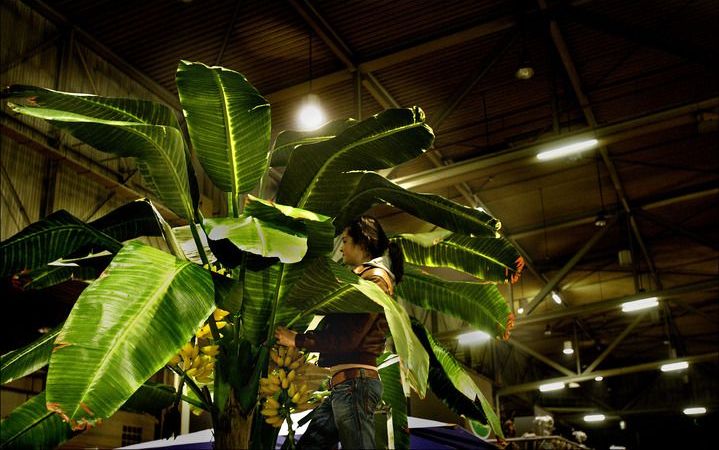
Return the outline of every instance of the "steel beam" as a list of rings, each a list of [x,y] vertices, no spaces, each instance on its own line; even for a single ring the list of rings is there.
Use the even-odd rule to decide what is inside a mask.
[[[13,60],[3,63],[0,67],[0,73],[3,74],[15,67],[27,61],[36,55],[44,51],[53,46],[58,39],[62,36],[62,33],[55,33],[35,46],[14,58]]]
[[[506,34],[495,47],[487,57],[485,57],[477,67],[457,90],[452,95],[445,103],[437,117],[430,121],[435,132],[439,130],[443,122],[447,118],[482,79],[511,46],[517,38],[517,33],[510,30]]]
[[[0,162],[0,170],[3,177],[7,182],[11,195],[17,206],[23,219],[26,227],[32,223],[29,217],[19,196],[9,175],[1,161]]]
[[[662,365],[672,363],[685,361],[691,364],[707,362],[719,363],[719,352],[713,352],[679,358],[657,361],[630,366],[603,370],[590,373],[535,381],[502,388],[498,391],[498,396],[503,396],[532,391],[538,389],[540,385],[548,383],[558,382],[562,382],[566,383],[592,380],[597,376],[601,376],[605,378],[655,370],[659,369]]]
[[[234,9],[233,14],[229,22],[224,35],[223,41],[217,55],[215,59],[214,65],[218,66],[221,62],[228,44],[230,38],[234,29],[235,24],[241,8],[243,1],[241,0],[236,0],[236,4]]]
[[[363,73],[370,73],[439,51],[512,28],[516,25],[516,19],[511,16],[504,16],[488,22],[398,51],[362,62],[356,63],[356,68]],[[307,82],[269,93],[266,97],[273,103],[290,99],[300,96],[307,92]],[[346,70],[341,70],[327,75],[315,78],[312,82],[313,86],[320,88],[351,80],[352,74]]]
[[[660,35],[649,30],[640,28],[635,25],[630,26],[617,22],[594,11],[589,12],[577,7],[567,5],[558,11],[558,18],[565,17],[599,31],[618,36],[627,40],[677,56],[690,62],[695,62],[703,65],[710,69],[715,70],[719,67],[719,59],[716,52],[707,51],[695,45],[690,45],[677,40],[674,36]]]
[[[309,0],[287,0],[293,8],[329,48],[332,52],[346,67],[348,71],[352,73],[357,72],[366,74],[363,84],[368,85],[368,90],[383,107],[387,108],[386,103],[389,100],[389,104],[396,107],[396,102],[387,91],[371,73],[371,71],[367,70],[361,71],[355,63],[355,57],[350,49],[347,45],[312,5]],[[273,94],[269,94],[271,99]],[[352,77],[356,78],[356,74]]]
[[[705,246],[719,252],[719,244],[698,234],[688,230],[684,227],[669,222],[653,214],[641,209],[635,209],[636,214],[646,218],[662,227],[674,232],[678,234],[682,234],[700,245]]]
[[[116,188],[118,193],[121,197],[134,200],[134,199],[152,196],[150,192],[135,186],[131,187],[123,184],[124,180],[121,174],[115,172],[68,147],[59,143],[55,144],[51,142],[49,138],[42,133],[2,112],[0,116],[4,122],[0,123],[0,133],[6,136],[29,149],[37,152],[42,155],[66,165],[80,175],[88,177],[106,188]],[[179,223],[183,221],[176,214],[157,201],[153,201],[155,205],[165,218],[172,223]],[[14,124],[9,126],[8,122]]]
[[[547,295],[558,286],[561,281],[607,232],[616,221],[613,219],[594,233],[594,234],[570,260],[554,275],[550,281],[546,283],[530,302],[525,317],[530,315]]]
[[[583,90],[581,80],[563,36],[556,21],[552,19],[550,23],[550,34],[564,66],[587,122],[591,128],[596,128],[598,124],[590,104],[588,97]],[[634,218],[616,168],[608,153],[606,145],[602,144],[598,150],[606,166],[616,192],[625,211],[628,215],[631,228],[655,282],[657,288],[661,289],[662,285],[656,271],[655,265]],[[544,11],[547,7],[545,0],[538,0],[539,8]]]
[[[606,145],[689,124],[697,123],[697,113],[719,106],[719,97],[714,97],[703,101],[694,103],[610,125],[593,129],[589,128],[566,134],[561,140],[571,140],[591,137],[599,139]],[[557,142],[557,137],[552,135],[533,144],[510,148],[488,155],[471,159],[445,166],[394,179],[393,181],[410,190],[417,189],[430,185],[447,186],[456,183],[457,179],[466,178],[473,172],[513,161],[526,159],[528,163],[541,163],[536,158],[537,152]]]
[[[688,293],[705,291],[719,287],[719,279],[713,279],[687,284],[661,290],[648,291],[636,294],[614,298],[592,303],[587,305],[577,306],[566,309],[538,315],[528,318],[518,318],[516,322],[518,327],[524,324],[538,323],[542,323],[568,317],[580,316],[609,310],[620,306],[622,303],[640,299],[655,296],[661,299],[668,298]]]
[[[703,184],[695,190],[691,192],[678,192],[661,199],[656,199],[636,205],[634,209],[635,213],[640,214],[646,211],[701,198],[719,195],[719,187],[713,187],[713,184]],[[543,224],[533,225],[521,229],[511,233],[507,236],[516,239],[521,239],[543,233],[545,231],[553,231],[593,223],[596,218],[596,210],[577,214],[558,222],[551,223],[544,227]]]
[[[573,376],[578,375],[556,362],[539,353],[525,345],[515,339],[508,341],[508,343],[517,349],[529,355],[551,367],[559,372],[564,374],[568,376]]]
[[[27,6],[40,14],[60,28],[72,27],[76,38],[84,45],[117,68],[143,87],[147,89],[166,103],[179,111],[181,107],[176,96],[149,77],[127,62],[101,43],[88,33],[76,27],[63,15],[58,12],[46,3],[40,0],[22,0]]]
[[[621,342],[631,333],[647,314],[647,312],[643,312],[638,315],[614,340],[586,369],[581,373],[587,374],[592,372]]]

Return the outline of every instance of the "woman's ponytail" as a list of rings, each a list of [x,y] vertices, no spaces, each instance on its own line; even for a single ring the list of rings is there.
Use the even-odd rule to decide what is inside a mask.
[[[404,272],[404,257],[402,249],[398,244],[394,242],[390,242],[388,247],[388,251],[391,262],[392,271],[395,277],[395,283],[398,283],[402,280]]]

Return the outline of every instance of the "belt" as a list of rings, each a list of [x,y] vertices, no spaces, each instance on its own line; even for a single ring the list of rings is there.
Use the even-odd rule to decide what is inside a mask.
[[[378,372],[373,370],[362,368],[350,368],[338,372],[331,378],[330,383],[330,389],[346,381],[357,378],[365,378],[378,379],[380,378]]]

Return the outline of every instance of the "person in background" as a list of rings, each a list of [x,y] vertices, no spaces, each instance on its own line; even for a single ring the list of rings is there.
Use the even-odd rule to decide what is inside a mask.
[[[375,448],[374,411],[382,396],[382,386],[376,366],[376,359],[384,351],[388,326],[384,314],[379,313],[328,314],[314,331],[299,333],[279,326],[274,334],[280,345],[300,347],[312,352],[320,352],[318,365],[331,368],[330,394],[314,412],[308,428],[297,444],[298,449],[334,449],[338,440],[344,449],[364,449]],[[352,267],[353,272],[363,278],[375,282],[388,296],[393,296],[395,285],[400,282],[403,274],[403,253],[398,244],[390,243],[378,220],[370,216],[361,216],[350,223],[344,230],[342,236],[342,248],[343,262]]]

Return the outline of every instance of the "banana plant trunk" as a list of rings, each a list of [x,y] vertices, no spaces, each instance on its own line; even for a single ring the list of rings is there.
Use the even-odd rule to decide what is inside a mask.
[[[247,415],[242,413],[239,404],[232,393],[229,397],[227,406],[223,412],[218,415],[214,428],[214,447],[216,450],[227,449],[245,449],[249,448],[250,435],[252,430],[252,426],[254,409],[247,413]]]

